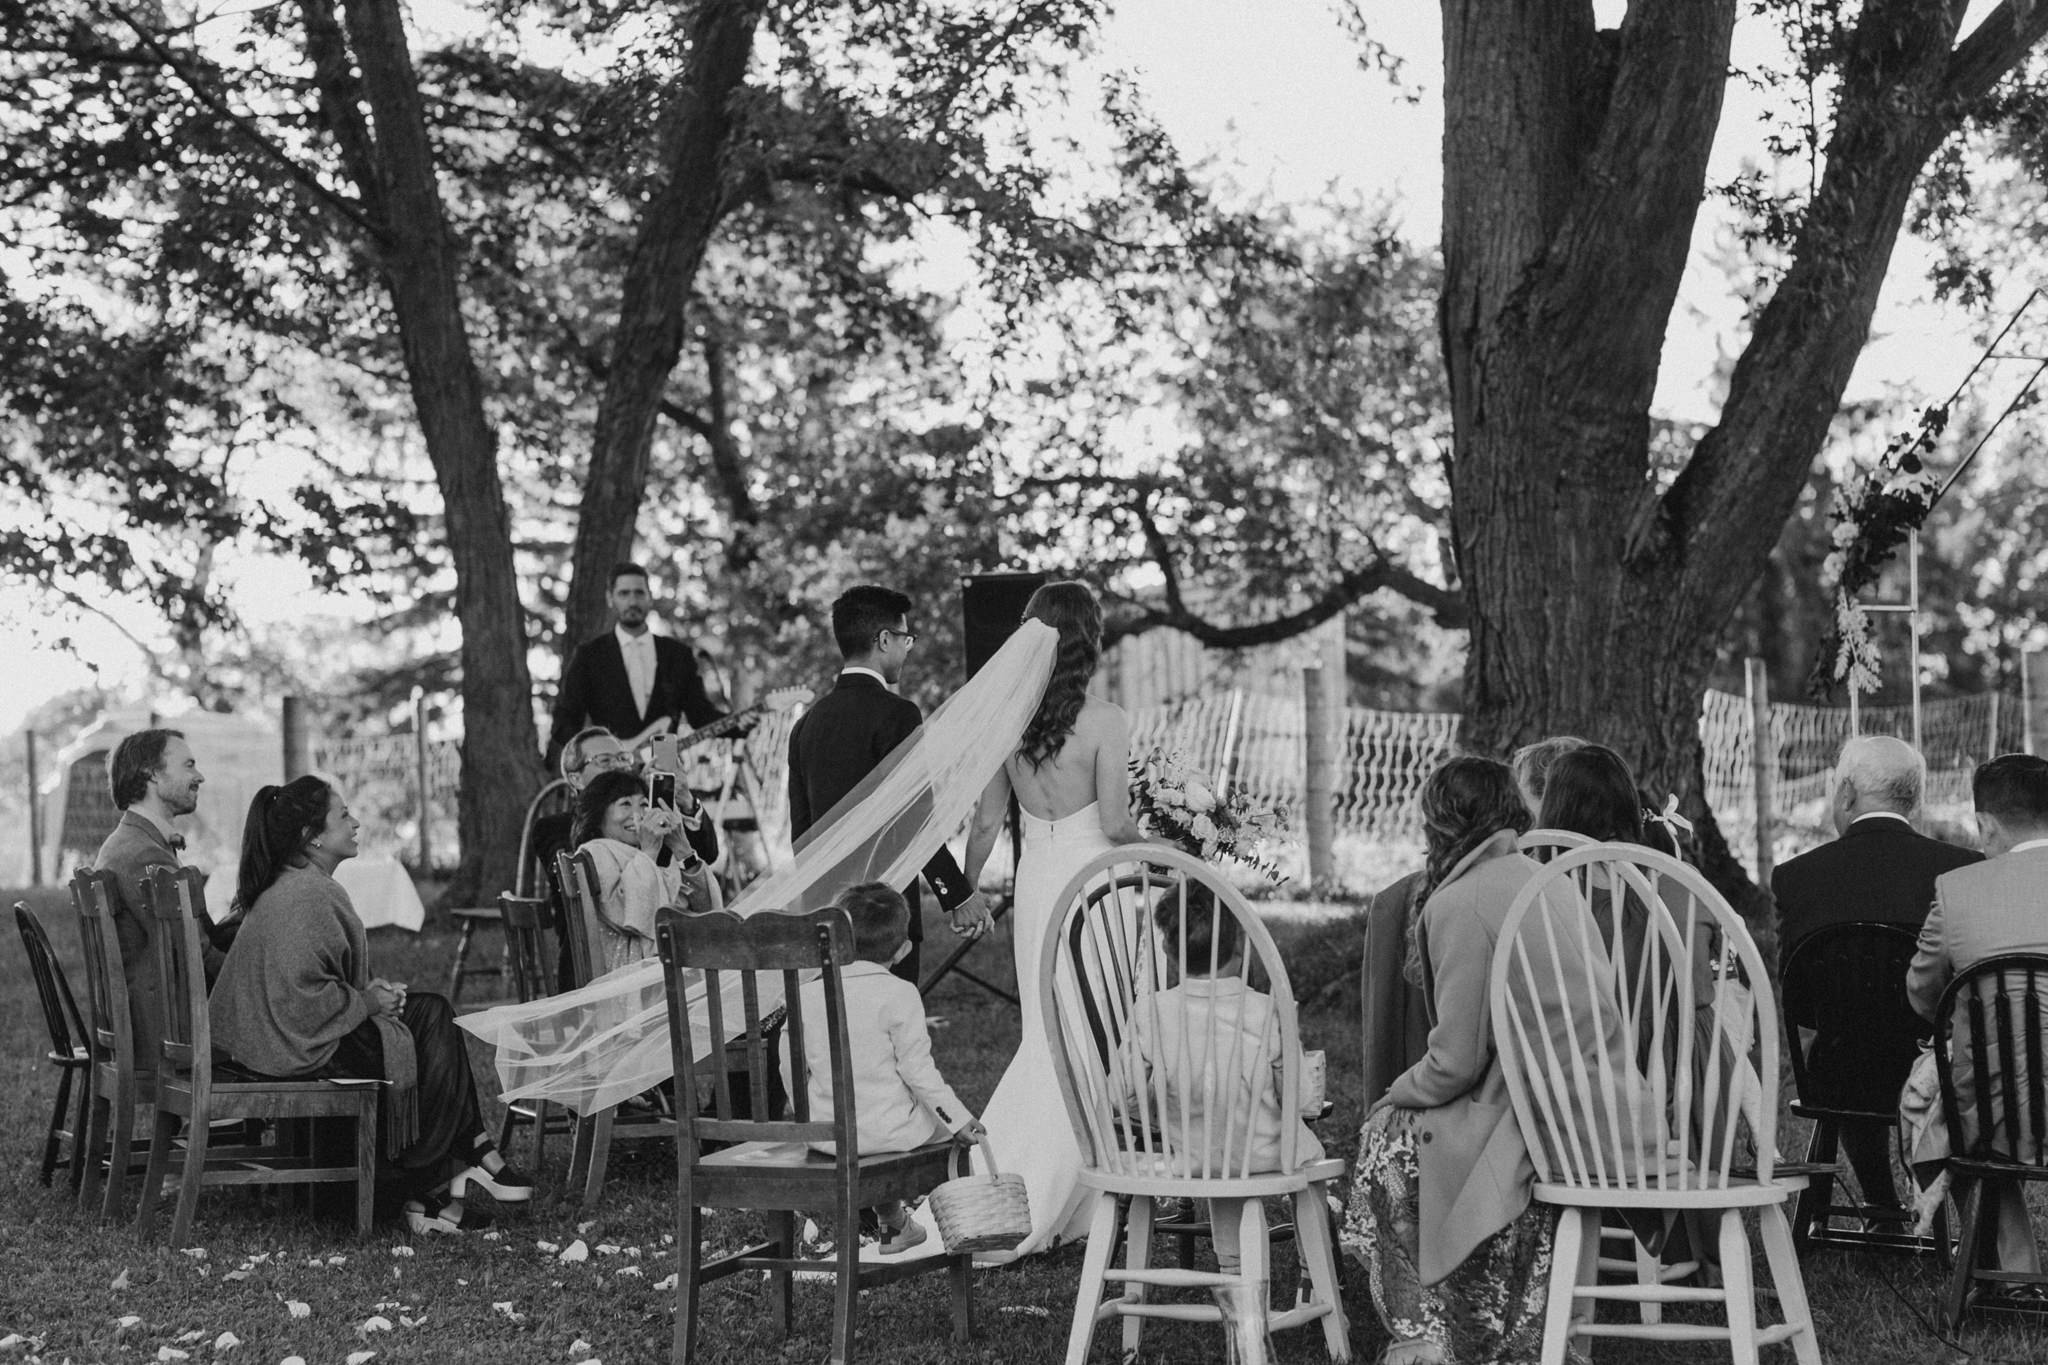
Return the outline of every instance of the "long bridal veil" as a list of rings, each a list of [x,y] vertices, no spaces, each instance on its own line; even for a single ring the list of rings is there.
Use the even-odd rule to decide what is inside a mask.
[[[727,908],[736,914],[803,912],[825,906],[847,885],[871,880],[906,887],[943,842],[956,833],[1005,758],[1013,752],[1044,691],[1057,651],[1058,631],[1028,620],[973,678],[826,815],[799,845],[793,863],[752,883]],[[460,1026],[492,1045],[503,1099],[546,1099],[588,1113],[645,1091],[673,1074],[661,964],[651,959],[614,971],[565,994],[461,1016]],[[698,1056],[706,1056],[727,1040],[710,1038],[700,980],[691,989],[692,1040]],[[744,1019],[737,981],[727,978],[724,1018]],[[760,977],[758,983],[764,1011],[780,1001],[780,977]]]

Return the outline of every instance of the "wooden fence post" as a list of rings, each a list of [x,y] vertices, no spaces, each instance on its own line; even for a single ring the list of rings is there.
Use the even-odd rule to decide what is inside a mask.
[[[288,782],[311,771],[312,767],[304,704],[301,698],[295,695],[286,695],[281,702],[282,760],[284,781]]]
[[[426,734],[427,706],[423,689],[414,687],[411,698],[414,733],[418,837],[417,868],[424,875],[431,867],[431,843],[430,834],[431,816],[428,745]]]
[[[26,770],[28,789],[29,825],[30,886],[43,885],[41,856],[43,836],[42,811],[40,800],[38,762],[36,735],[34,729],[24,729],[26,748]]]
[[[1775,826],[1772,798],[1777,762],[1777,753],[1770,712],[1768,675],[1764,659],[1752,656],[1744,661],[1752,731],[1752,758],[1756,815],[1756,840],[1755,867],[1758,884],[1768,888],[1773,867]]]
[[[1307,842],[1310,888],[1320,890],[1334,881],[1333,853],[1336,746],[1334,711],[1324,684],[1323,670],[1319,664],[1303,668],[1302,679],[1305,721],[1304,828]]]

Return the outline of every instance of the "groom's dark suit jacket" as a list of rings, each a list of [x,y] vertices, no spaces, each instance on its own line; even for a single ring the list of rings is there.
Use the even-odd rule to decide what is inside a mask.
[[[788,789],[793,838],[799,839],[853,789],[896,747],[922,725],[922,715],[915,703],[897,695],[873,675],[842,672],[834,688],[815,703],[795,724],[790,736]],[[950,851],[943,845],[922,870],[944,909],[949,911],[966,901],[973,891]],[[910,934],[914,946],[923,936],[915,884],[905,890],[912,909]],[[916,948],[905,961],[912,969],[905,978],[915,981]]]
[[[646,711],[637,709],[616,632],[608,631],[578,647],[565,671],[553,712],[547,752],[551,764],[566,742],[588,724],[602,725],[625,743],[659,717],[678,727],[679,716],[691,729],[705,726],[724,715],[708,697],[691,649],[679,639],[654,636],[656,671]]]

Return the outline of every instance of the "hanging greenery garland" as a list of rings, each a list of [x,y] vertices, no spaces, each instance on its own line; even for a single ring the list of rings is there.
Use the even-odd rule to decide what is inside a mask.
[[[1876,690],[1880,663],[1861,595],[1875,584],[1906,539],[1923,525],[1941,488],[1940,480],[1925,467],[1924,456],[1931,454],[1949,419],[1949,403],[1925,408],[1916,429],[1893,440],[1876,467],[1834,490],[1829,510],[1834,548],[1823,565],[1823,579],[1833,585],[1836,610],[1808,683],[1809,694],[1824,699],[1839,682],[1860,694]]]

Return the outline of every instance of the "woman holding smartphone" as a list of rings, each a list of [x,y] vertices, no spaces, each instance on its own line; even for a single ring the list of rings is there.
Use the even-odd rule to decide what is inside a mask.
[[[650,801],[647,787],[632,773],[612,771],[593,777],[580,794],[572,839],[579,851],[589,854],[597,874],[597,914],[602,941],[593,945],[596,969],[607,972],[652,956],[655,911],[664,904],[699,910],[718,909],[723,902],[709,866],[694,852],[672,801]]]

